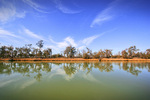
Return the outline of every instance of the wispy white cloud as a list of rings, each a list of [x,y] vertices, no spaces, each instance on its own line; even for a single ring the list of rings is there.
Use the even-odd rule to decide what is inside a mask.
[[[116,30],[118,28],[114,28],[114,29],[103,32],[100,34],[91,36],[83,39],[75,42],[75,40],[74,39],[70,37],[66,37],[62,42],[56,42],[51,38],[49,38],[50,42],[54,44],[52,45],[47,46],[49,45],[46,46],[48,47],[53,47],[51,48],[59,52],[64,49],[68,46],[71,45],[78,49],[79,50],[83,50],[84,49],[91,44],[94,40],[99,38],[104,35],[108,33]]]
[[[78,47],[78,50],[82,50],[89,45],[96,39],[102,36],[106,33],[108,32],[103,32],[103,33],[96,35],[85,38],[83,40],[79,41],[78,45],[79,43]]]
[[[71,14],[80,13],[82,11],[80,10],[72,10],[68,8],[64,5],[63,5],[61,0],[53,0],[53,1],[56,5],[57,10],[58,9],[63,13]]]
[[[44,38],[43,37],[38,35],[34,33],[28,29],[24,27],[23,29],[23,33],[24,33],[31,37],[32,38],[41,39],[39,40],[44,40]]]
[[[96,25],[102,25],[104,23],[113,19],[115,15],[116,10],[115,7],[121,0],[114,0],[114,1],[110,3],[108,7],[100,12],[94,19],[91,24],[90,27],[94,27]]]
[[[11,32],[8,31],[1,28],[0,29],[0,37],[4,37],[9,36],[17,38],[21,38],[20,37],[16,35]]]
[[[2,7],[0,7],[0,21],[3,22],[4,22],[8,20],[12,17],[15,16],[16,12],[15,8],[12,6],[8,7],[10,8]]]
[[[20,40],[23,40],[21,41],[25,40],[23,37],[14,33],[9,31],[2,28],[0,28],[0,41],[4,41],[2,43],[6,45],[10,45],[15,44],[16,45],[17,44],[21,44]]]
[[[74,46],[75,48],[77,45],[74,40],[74,39],[70,37],[66,37],[68,38],[65,38],[65,42],[66,40],[69,44],[70,42],[70,45]]]
[[[26,14],[26,11],[21,11],[23,12],[16,13],[16,17],[20,18],[24,18]]]
[[[16,18],[24,18],[26,13],[25,11],[24,13],[24,11],[20,13],[21,12],[17,12],[17,9],[12,3],[8,2],[1,0],[3,1],[0,1],[1,4],[2,2],[2,5],[0,7],[0,21],[4,23],[6,23],[8,20]]]
[[[96,25],[101,25],[105,22],[111,20],[113,17],[114,16],[110,13],[112,9],[111,7],[105,9],[101,12],[100,12],[92,22],[90,26],[90,27],[94,27]]]
[[[114,28],[113,30],[111,30],[104,32],[100,34],[89,37],[85,38],[81,41],[80,42],[87,46],[91,44],[94,40],[102,36],[107,33],[115,30]]]
[[[84,49],[85,48],[87,47],[85,45],[81,45],[83,46],[80,46],[77,48],[79,51]]]
[[[67,46],[71,45],[76,47],[77,45],[74,41],[74,39],[70,37],[67,37],[63,40],[65,41],[60,42],[56,42],[52,39],[50,37],[50,41],[55,44],[58,46],[56,47],[63,48]]]
[[[42,13],[49,13],[45,11],[44,11],[42,6],[38,4],[35,2],[32,1],[34,0],[22,0],[23,2],[27,4],[35,10]]]
[[[75,47],[79,50],[81,50],[85,48],[85,47],[89,45],[96,39],[104,34],[103,32],[102,34],[96,35],[89,37],[85,38],[82,40],[75,42],[75,40],[74,39],[70,37],[66,37],[62,42],[55,42],[52,38],[48,39],[52,42],[51,43],[55,44],[55,46],[51,45],[46,47],[51,47],[55,50],[60,51],[63,49],[64,49],[68,46],[71,45]]]
[[[92,40],[94,40],[100,36],[101,35],[93,35],[95,36],[88,37],[82,40],[82,43],[86,45],[88,45],[94,41]]]

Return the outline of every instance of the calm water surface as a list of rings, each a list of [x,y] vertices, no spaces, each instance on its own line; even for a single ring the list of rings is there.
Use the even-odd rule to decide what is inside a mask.
[[[77,63],[69,62],[62,63],[56,62],[51,63],[37,62],[0,62],[0,100],[115,100],[150,100],[150,63],[134,63],[128,62],[130,63],[120,62],[89,62],[91,63],[83,62],[75,62]]]

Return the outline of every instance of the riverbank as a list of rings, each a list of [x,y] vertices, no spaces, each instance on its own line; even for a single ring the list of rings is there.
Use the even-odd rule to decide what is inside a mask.
[[[109,58],[95,59],[90,59],[76,58],[11,58],[13,59],[9,58],[0,58],[0,61],[146,61],[150,62],[150,59],[141,59],[135,58],[137,59],[133,58],[135,59],[130,59],[116,58]]]
[[[2,58],[4,59],[0,58],[0,61],[99,61],[99,59],[90,59],[76,58],[11,58],[13,59],[7,58]]]

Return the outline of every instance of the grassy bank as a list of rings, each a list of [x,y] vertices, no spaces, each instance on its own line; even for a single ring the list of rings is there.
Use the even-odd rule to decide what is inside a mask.
[[[14,59],[8,58],[0,58],[0,61],[149,61],[150,63],[150,59],[130,59],[116,58],[109,58],[95,59],[90,59],[76,58],[12,58]]]
[[[5,58],[1,59],[0,57],[0,61],[99,61],[99,59],[90,59],[76,58],[15,58],[11,59],[9,58]]]

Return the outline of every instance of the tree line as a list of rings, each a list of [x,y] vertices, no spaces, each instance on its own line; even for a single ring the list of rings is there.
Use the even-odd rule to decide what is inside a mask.
[[[25,46],[21,47],[15,47],[15,48],[12,46],[1,46],[0,49],[0,58],[37,58],[41,57],[39,58],[43,57],[46,58],[50,58],[52,54],[52,50],[53,49],[49,48],[42,50],[43,46],[44,45],[43,40],[41,40],[39,41],[35,44],[39,47],[37,48],[32,47],[32,44],[25,44]]]
[[[102,50],[101,48],[98,52],[92,52],[92,50],[86,47],[86,49],[82,50],[78,50],[74,47],[70,45],[69,47],[68,45],[62,53],[54,54],[52,56],[52,49],[50,48],[44,49],[44,50],[42,49],[44,44],[42,39],[36,43],[36,44],[38,48],[32,47],[32,44],[26,44],[25,46],[21,47],[5,46],[1,46],[0,49],[0,58],[56,58],[60,57],[73,58],[80,58],[89,59],[98,58],[96,59],[103,58],[128,58],[126,59],[139,58],[150,59],[150,49],[148,49],[144,52],[142,52],[134,46],[130,46],[130,47],[124,50],[123,50],[117,54],[112,54],[112,50],[110,49],[106,49]]]

